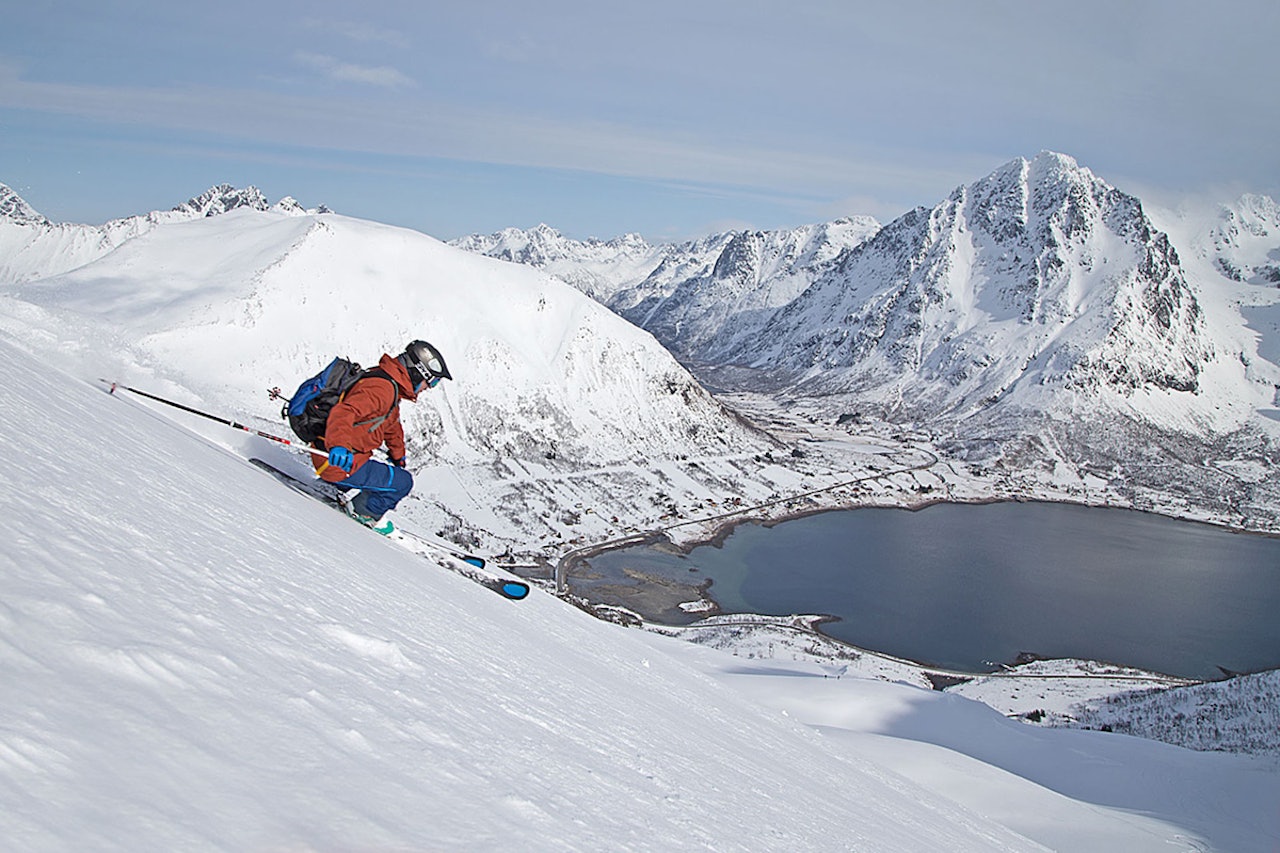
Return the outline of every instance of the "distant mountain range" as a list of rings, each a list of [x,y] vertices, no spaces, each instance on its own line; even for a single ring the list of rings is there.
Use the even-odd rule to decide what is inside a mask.
[[[683,244],[650,247],[635,235],[618,241],[577,243],[546,227],[454,241],[459,247],[542,268],[574,284],[650,332],[696,371],[720,384],[771,388],[793,397],[832,398],[895,422],[954,421],[1004,410],[1034,410],[1066,416],[1097,406],[1177,431],[1226,433],[1240,428],[1277,402],[1279,335],[1265,308],[1280,302],[1280,211],[1269,197],[1249,196],[1198,221],[1181,248],[1154,223],[1139,200],[1112,187],[1067,156],[1047,151],[1030,160],[1016,159],[930,208],[912,210],[882,228],[866,217],[777,232],[734,232]]]
[[[859,217],[791,230],[771,232],[727,232],[689,243],[652,245],[633,234],[607,241],[574,241],[545,225],[526,231],[511,228],[490,236],[473,236],[454,241],[452,245],[500,259],[535,266],[561,278],[652,333],[679,356],[691,359],[735,328],[750,328],[754,320],[796,298],[820,271],[831,266],[845,251],[860,244],[878,231],[881,224],[869,217]]]

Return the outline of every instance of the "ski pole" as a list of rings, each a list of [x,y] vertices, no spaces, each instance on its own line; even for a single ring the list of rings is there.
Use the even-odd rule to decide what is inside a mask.
[[[288,446],[305,450],[309,453],[327,458],[328,453],[298,442],[262,431],[237,422],[190,407],[138,389],[110,380],[98,380],[110,386],[108,393],[113,394],[119,388],[192,414],[197,415],[224,425],[239,429]]]

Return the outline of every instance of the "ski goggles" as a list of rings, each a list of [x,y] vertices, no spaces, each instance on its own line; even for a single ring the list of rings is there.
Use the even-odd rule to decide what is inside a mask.
[[[424,358],[420,355],[414,362],[424,376],[428,376],[433,381],[438,383],[444,375],[445,371],[444,365],[442,360],[438,355],[432,354],[428,355]]]
[[[419,385],[419,391],[422,387],[431,388],[436,387],[442,379],[451,377],[441,355],[429,344],[424,341],[415,341],[407,348],[407,354],[410,362],[423,380]]]

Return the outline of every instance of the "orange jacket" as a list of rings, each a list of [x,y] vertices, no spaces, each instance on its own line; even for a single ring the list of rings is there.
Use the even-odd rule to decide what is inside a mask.
[[[381,357],[378,367],[394,380],[399,389],[393,389],[391,383],[381,376],[366,377],[358,381],[332,408],[327,421],[323,442],[317,442],[315,446],[326,450],[341,446],[352,450],[354,463],[350,473],[332,465],[323,457],[313,454],[313,462],[319,477],[330,482],[339,482],[364,465],[375,451],[385,443],[391,458],[404,459],[406,452],[403,429],[399,418],[398,398],[413,401],[416,397],[406,370],[396,358],[386,354]]]

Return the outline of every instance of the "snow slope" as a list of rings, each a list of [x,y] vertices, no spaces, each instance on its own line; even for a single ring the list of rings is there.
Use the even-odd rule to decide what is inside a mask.
[[[0,834],[16,849],[326,849],[407,845],[443,849],[673,849],[692,846],[734,848],[1027,849],[1019,838],[918,789],[873,764],[827,753],[819,737],[764,713],[690,672],[639,635],[604,625],[542,594],[516,606],[401,550],[275,483],[231,455],[147,412],[54,372],[5,343],[11,398],[0,414],[4,445],[13,462],[4,516],[0,661],[6,692],[0,736]]]
[[[1200,749],[1246,752],[1257,755],[1267,754],[1280,757],[1280,680],[1280,669],[1186,687],[1175,691],[1137,691],[1095,700],[1076,710],[1073,725],[1083,728],[1112,730]]]
[[[1250,357],[1256,349],[1257,359],[1247,364],[1250,370],[1274,370],[1280,363],[1280,205],[1270,197],[1247,194],[1231,203],[1206,206],[1185,204],[1174,210],[1152,209],[1152,216],[1162,230],[1166,230],[1178,245],[1183,264],[1201,280],[1219,282],[1215,291],[1222,313],[1237,312],[1246,320],[1247,328],[1236,333],[1246,341],[1240,348]],[[1280,381],[1271,373],[1275,393],[1271,405],[1280,406]],[[1280,413],[1272,410],[1269,415],[1274,418]]]
[[[1280,802],[1280,772],[1256,760],[1200,754],[1093,733],[1032,731],[968,701],[902,685],[816,678],[801,669],[769,672],[717,652],[599,622],[543,593],[511,603],[376,536],[282,486],[238,457],[275,449],[263,440],[227,430],[232,453],[148,408],[52,369],[23,338],[0,333],[0,356],[8,366],[0,438],[8,466],[0,542],[0,838],[20,850],[512,849],[533,850],[1033,850],[1043,841],[1063,850],[1259,850],[1280,843],[1280,820],[1264,804]]]
[[[294,199],[286,197],[272,206],[255,186],[238,190],[226,184],[214,187],[168,211],[159,211],[112,220],[100,226],[52,222],[33,208],[8,186],[0,183],[0,284],[29,281],[63,273],[99,259],[124,243],[161,225],[216,215],[241,207],[261,211],[273,210],[278,213],[296,215],[307,213]],[[323,207],[310,212],[326,211]]]
[[[434,493],[419,488],[417,508],[438,528],[517,528],[517,542],[562,534],[554,501],[545,497],[543,469],[562,475],[645,460],[716,454],[755,454],[774,444],[721,407],[654,339],[572,288],[542,273],[463,252],[417,232],[329,214],[301,214],[241,205],[221,214],[159,224],[99,258],[64,274],[10,285],[11,311],[43,314],[38,324],[68,352],[80,353],[79,375],[106,376],[240,419],[256,415],[265,426],[288,431],[266,389],[277,385],[287,393],[339,353],[371,366],[383,352],[398,353],[413,338],[426,338],[442,349],[455,378],[403,409],[412,468],[435,468]],[[475,490],[492,486],[500,492],[475,501]],[[627,485],[635,500],[651,489]]]

